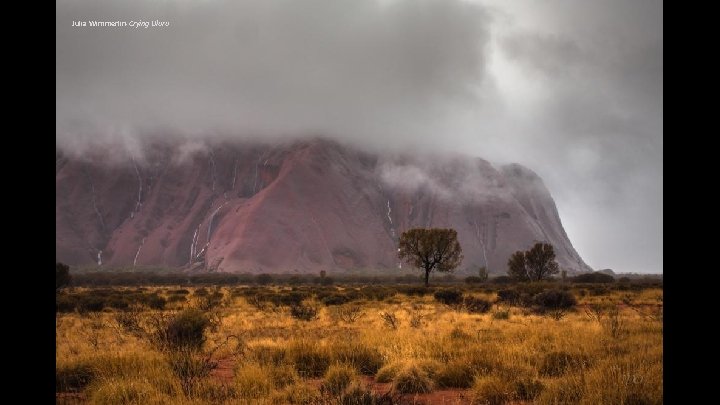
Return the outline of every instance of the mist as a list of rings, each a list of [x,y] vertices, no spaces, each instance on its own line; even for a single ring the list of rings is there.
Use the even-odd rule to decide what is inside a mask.
[[[624,272],[662,272],[662,81],[662,1],[613,1],[589,2],[562,1],[358,0],[122,1],[58,0],[56,8],[56,147],[79,155],[98,145],[109,145],[140,157],[144,141],[151,137],[186,139],[188,154],[203,151],[203,140],[227,138],[286,140],[307,136],[322,136],[369,149],[388,151],[458,152],[487,159],[494,164],[520,162],[540,175],[556,201],[562,222],[574,246],[590,266]],[[72,27],[73,20],[126,21],[170,21],[168,28]],[[430,183],[424,172],[405,167],[387,168],[387,182],[408,179],[442,191],[442,184]]]

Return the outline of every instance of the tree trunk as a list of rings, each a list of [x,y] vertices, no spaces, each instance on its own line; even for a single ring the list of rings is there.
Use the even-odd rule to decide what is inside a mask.
[[[430,271],[428,270],[426,270],[425,281],[425,287],[428,287],[429,285],[429,275]]]

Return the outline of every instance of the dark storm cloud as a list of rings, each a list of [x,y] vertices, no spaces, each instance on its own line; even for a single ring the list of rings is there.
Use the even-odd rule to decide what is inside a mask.
[[[64,0],[57,3],[56,109],[57,145],[80,153],[92,143],[117,142],[135,156],[142,154],[142,139],[150,134],[191,138],[190,146],[203,149],[199,140],[211,136],[284,137],[320,134],[372,148],[458,151],[500,163],[520,162],[540,174],[556,200],[563,223],[576,249],[591,266],[619,271],[662,272],[662,46],[662,1],[631,1],[409,0],[361,1],[356,0],[152,1],[131,0],[119,1]],[[71,28],[72,21],[89,20],[168,20],[172,26],[160,29],[100,28]]]

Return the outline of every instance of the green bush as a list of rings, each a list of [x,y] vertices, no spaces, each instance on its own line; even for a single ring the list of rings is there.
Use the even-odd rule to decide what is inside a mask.
[[[199,350],[205,342],[205,330],[210,326],[210,322],[206,315],[202,311],[192,308],[185,310],[172,319],[167,326],[165,335],[167,340],[168,347],[172,349],[186,349],[184,348]]]
[[[548,310],[565,309],[573,307],[577,304],[577,301],[570,291],[554,290],[547,290],[549,291],[544,291],[538,294],[534,297],[534,303],[542,309]]]
[[[342,294],[334,294],[322,298],[321,301],[323,304],[327,306],[340,305],[344,304],[350,301],[350,300],[346,295]]]
[[[436,300],[444,304],[449,305],[457,305],[461,303],[463,296],[462,292],[456,289],[444,289],[442,290],[436,291],[433,295]]]

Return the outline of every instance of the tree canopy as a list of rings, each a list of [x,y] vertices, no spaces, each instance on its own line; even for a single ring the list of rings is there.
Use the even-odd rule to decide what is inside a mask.
[[[432,228],[413,228],[402,233],[400,238],[398,254],[399,258],[412,266],[425,271],[425,286],[429,285],[429,276],[432,271],[445,272],[452,272],[463,260],[462,250],[457,238],[457,233],[454,229]]]
[[[549,278],[559,272],[559,267],[555,259],[555,253],[552,245],[548,243],[537,242],[529,251],[517,251],[508,259],[508,274],[515,279],[519,281],[538,281]]]

